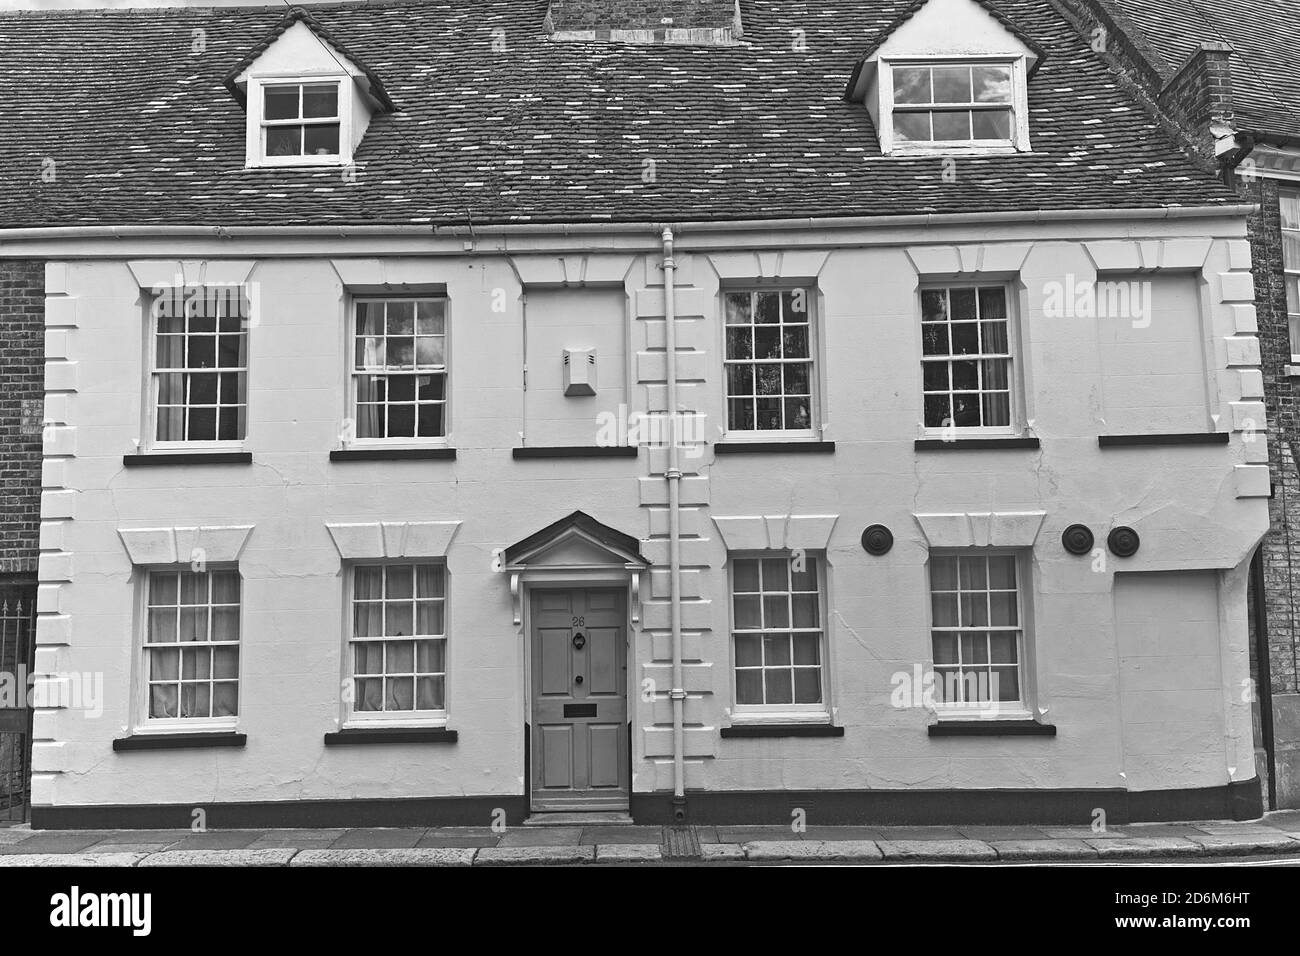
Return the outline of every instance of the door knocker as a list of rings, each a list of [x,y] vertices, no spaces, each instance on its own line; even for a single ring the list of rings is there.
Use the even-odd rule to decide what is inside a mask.
[[[572,640],[573,646],[580,651],[585,645],[586,641],[585,636],[581,633],[577,633]]]

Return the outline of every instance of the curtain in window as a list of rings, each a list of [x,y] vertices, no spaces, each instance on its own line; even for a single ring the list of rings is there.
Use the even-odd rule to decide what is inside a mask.
[[[378,641],[356,641],[353,645],[353,666],[356,677],[354,707],[358,711],[379,711],[383,709],[384,644]],[[383,567],[357,567],[354,576],[354,636],[358,638],[383,636]]]
[[[186,374],[182,372],[164,372],[157,375],[157,428],[156,441],[181,441],[185,439]],[[156,369],[185,369],[185,338],[183,334],[159,334],[157,338]]]

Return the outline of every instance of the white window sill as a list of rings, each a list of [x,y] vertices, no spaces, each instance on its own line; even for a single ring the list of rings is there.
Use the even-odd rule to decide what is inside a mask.
[[[830,724],[832,717],[828,711],[803,711],[775,712],[768,711],[757,713],[732,713],[731,726],[761,726],[803,724]]]
[[[149,721],[130,730],[132,736],[145,736],[200,733],[225,733],[236,732],[238,728],[238,720],[215,720],[196,718],[166,718]]]
[[[1002,706],[975,709],[963,708],[950,710],[941,706],[935,706],[934,711],[939,720],[945,722],[965,721],[974,722],[1005,721],[1023,721],[1037,719],[1033,713],[1017,704],[1012,707]]]
[[[1300,364],[1289,364],[1284,366],[1283,373],[1286,377],[1300,377]],[[1300,363],[1300,358],[1295,357],[1291,358],[1293,363]]]
[[[392,717],[351,717],[342,723],[340,730],[375,730],[379,729],[398,730],[414,730],[447,729],[447,716],[425,719],[413,718],[408,715],[401,715]]]

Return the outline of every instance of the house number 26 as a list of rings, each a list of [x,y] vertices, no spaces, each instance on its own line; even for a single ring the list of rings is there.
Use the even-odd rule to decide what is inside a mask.
[[[572,616],[572,626],[583,626],[585,623],[585,616]]]

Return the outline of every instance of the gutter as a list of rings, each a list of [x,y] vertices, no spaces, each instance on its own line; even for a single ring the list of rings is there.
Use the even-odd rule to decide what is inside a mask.
[[[94,225],[0,229],[0,244],[31,240],[161,238],[272,238],[295,237],[359,238],[364,237],[480,237],[486,235],[550,236],[635,234],[661,230],[659,223],[638,222],[544,223],[540,222],[466,226],[452,225],[297,225],[275,226],[170,225]],[[1048,209],[975,213],[927,213],[873,216],[813,217],[783,219],[682,221],[671,225],[672,231],[717,232],[763,229],[856,229],[907,226],[933,227],[964,224],[1174,220],[1247,216],[1256,211],[1256,204],[1233,203],[1214,206],[1178,206],[1126,209]]]
[[[677,361],[675,341],[675,262],[673,257],[674,239],[673,230],[665,225],[662,232],[665,303],[665,331],[667,399],[670,440],[665,478],[668,484],[671,651],[671,690],[674,794],[672,801],[674,824],[686,823],[684,749],[684,706],[687,694],[684,689],[681,614],[680,495],[681,478],[677,404]]]

